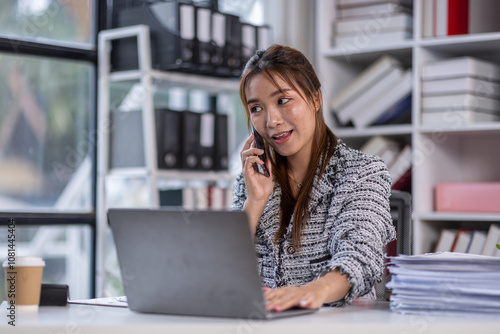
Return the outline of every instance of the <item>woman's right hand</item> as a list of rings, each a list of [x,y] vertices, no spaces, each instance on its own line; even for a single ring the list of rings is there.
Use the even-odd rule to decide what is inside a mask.
[[[254,136],[252,133],[246,141],[240,154],[242,162],[242,172],[244,177],[247,194],[247,199],[251,199],[253,201],[263,201],[267,202],[268,198],[272,192],[273,188],[272,176],[267,177],[258,172],[254,167],[254,164],[265,165],[258,155],[264,154],[263,150],[256,148],[254,142]],[[269,161],[265,162],[271,175],[271,169]]]
[[[271,165],[269,160],[265,163],[271,176],[267,177],[258,172],[254,167],[254,164],[264,165],[264,162],[257,156],[263,154],[263,150],[256,148],[254,144],[254,136],[252,133],[246,141],[240,154],[242,162],[242,171],[245,183],[247,194],[247,198],[243,208],[247,213],[249,217],[251,226],[254,232],[261,215],[273,190],[273,185]]]

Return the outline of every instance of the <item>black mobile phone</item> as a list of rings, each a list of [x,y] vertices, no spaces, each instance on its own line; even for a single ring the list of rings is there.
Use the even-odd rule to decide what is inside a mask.
[[[258,155],[260,159],[264,162],[264,165],[259,165],[255,164],[254,167],[258,172],[269,178],[270,174],[266,164],[267,164],[267,157],[265,151],[264,145],[264,141],[261,135],[254,129],[253,130],[255,146],[257,148],[264,150],[264,152],[262,155]]]

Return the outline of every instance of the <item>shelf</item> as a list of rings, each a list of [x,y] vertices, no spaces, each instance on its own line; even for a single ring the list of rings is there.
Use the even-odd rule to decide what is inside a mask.
[[[468,34],[435,38],[430,38],[422,39],[416,43],[418,46],[445,51],[461,51],[470,52],[473,48],[475,52],[500,48],[500,32],[491,32],[493,33]]]
[[[348,50],[336,47],[328,49],[322,52],[322,56],[324,57],[336,59],[345,59],[352,60],[356,62],[360,62],[373,61],[373,59],[388,53],[402,58],[411,57],[414,43],[411,39],[406,42],[386,45],[377,45],[356,49],[348,49]]]
[[[443,132],[450,133],[465,133],[463,132],[473,133],[477,132],[484,133],[489,131],[493,132],[500,131],[500,122],[496,122],[494,123],[486,123],[470,124],[465,126],[455,127],[449,127],[427,126],[423,126],[419,128],[419,132],[424,134],[429,133]]]
[[[184,87],[190,89],[202,89],[209,92],[218,93],[222,91],[237,91],[239,87],[239,79],[235,78],[220,78],[180,72],[166,72],[155,70],[148,71],[132,70],[128,71],[111,72],[110,76],[110,82],[137,82],[144,76],[149,74],[155,82],[156,84],[168,86]]]
[[[158,177],[162,179],[169,180],[197,180],[212,181],[216,182],[221,181],[233,181],[236,177],[236,176],[226,171],[194,171],[172,170],[158,170]]]
[[[349,138],[370,137],[380,135],[411,135],[413,127],[409,124],[404,125],[393,125],[377,126],[369,127],[361,129],[349,128],[334,128],[333,131],[338,137],[345,138]]]
[[[433,212],[421,214],[417,218],[423,221],[440,221],[444,222],[451,221],[466,221],[470,222],[473,221],[496,222],[500,222],[500,213],[454,213]]]
[[[157,173],[158,179],[169,180],[175,180],[184,181],[195,180],[212,181],[216,182],[221,181],[230,181],[235,179],[234,175],[227,171],[206,171],[198,170],[200,171],[178,170],[158,170]],[[111,169],[108,174],[109,177],[126,178],[143,177],[150,176],[151,172],[148,169],[141,167],[135,168],[119,168]]]

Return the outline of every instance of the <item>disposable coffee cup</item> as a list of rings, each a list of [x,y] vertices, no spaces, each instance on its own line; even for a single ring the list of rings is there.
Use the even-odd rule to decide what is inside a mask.
[[[13,306],[19,310],[38,310],[38,306],[40,301],[41,286],[43,271],[45,263],[41,257],[16,257],[14,259],[4,261],[3,265],[5,272],[6,292],[8,307]]]

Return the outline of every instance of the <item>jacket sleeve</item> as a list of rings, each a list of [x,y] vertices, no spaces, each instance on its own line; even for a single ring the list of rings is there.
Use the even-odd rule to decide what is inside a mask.
[[[383,250],[385,245],[395,238],[395,231],[390,214],[390,208],[389,199],[391,191],[391,179],[386,166],[380,159],[375,158],[359,169],[357,176],[344,191],[346,192],[341,210],[336,212],[330,207],[328,219],[335,219],[333,226],[334,230],[328,246],[332,255],[332,259],[323,270],[323,274],[336,268],[343,274],[347,275],[350,285],[350,290],[342,301],[332,303],[331,306],[340,306],[350,302],[356,298],[370,292],[375,282],[383,275]]]
[[[242,173],[240,173],[237,177],[234,185],[234,189],[231,208],[232,211],[239,211],[243,210],[243,206],[247,197],[245,184],[244,179]]]

